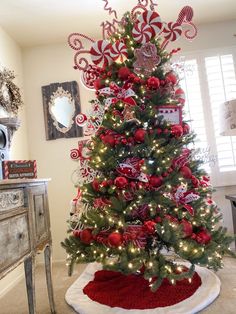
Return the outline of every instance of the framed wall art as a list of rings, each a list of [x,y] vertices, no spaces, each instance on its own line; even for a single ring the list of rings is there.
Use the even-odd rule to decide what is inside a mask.
[[[54,83],[42,87],[43,106],[44,112],[45,123],[46,139],[50,140],[62,138],[81,137],[83,136],[83,130],[78,126],[75,121],[75,117],[81,112],[81,107],[79,93],[79,87],[77,81],[70,81],[72,82]]]

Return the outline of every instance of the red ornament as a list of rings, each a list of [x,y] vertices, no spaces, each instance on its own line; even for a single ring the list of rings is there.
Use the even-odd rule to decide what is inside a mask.
[[[93,238],[92,232],[91,229],[87,229],[89,228],[82,230],[80,233],[80,239],[83,243],[88,244],[90,244],[92,242]]]
[[[187,179],[191,179],[192,177],[192,172],[190,168],[186,166],[184,166],[180,168],[180,172],[182,173],[183,177]]]
[[[123,238],[121,234],[117,232],[114,232],[112,233],[108,236],[108,242],[110,246],[115,247],[119,247],[121,244],[122,246]]]
[[[152,221],[146,221],[145,223],[144,221],[143,231],[149,234],[154,234],[156,230],[156,228],[155,230],[156,222]]]
[[[134,134],[134,138],[136,142],[140,143],[144,142],[146,133],[147,133],[146,130],[142,129],[137,129]]]
[[[193,232],[193,228],[191,223],[185,219],[183,219],[180,224],[181,224],[183,229],[184,237],[189,237],[191,236]]]
[[[93,84],[94,84],[94,88],[97,90],[98,90],[104,87],[104,85],[101,80],[102,79],[96,79]]]
[[[177,124],[173,125],[171,127],[171,134],[175,136],[177,138],[182,136],[183,134],[183,129],[181,125]]]
[[[198,188],[200,184],[200,181],[194,176],[192,176],[191,179],[192,183],[195,188]]]
[[[185,94],[183,90],[184,89],[178,88],[175,92],[175,97],[178,101],[180,104],[184,105],[185,103]]]
[[[183,134],[185,135],[189,133],[190,131],[190,126],[186,123],[184,123],[183,126]]]
[[[153,187],[160,187],[163,183],[163,179],[162,177],[158,177],[153,175],[154,176],[151,176],[149,180],[149,184]]]
[[[206,230],[204,230],[200,231],[200,232],[196,234],[196,241],[200,244],[207,244],[211,241],[211,237],[212,238],[210,233]]]
[[[92,186],[95,191],[99,191],[100,186],[100,182],[96,179],[94,179],[92,183]]]
[[[80,235],[81,231],[79,230],[73,230],[73,236],[76,237],[80,237]]]
[[[102,139],[103,143],[108,144],[113,147],[115,146],[115,138],[111,135],[106,135],[102,137]]]
[[[167,74],[165,78],[166,82],[169,83],[173,84],[174,85],[176,84],[178,80],[176,76],[173,72],[171,72]]]
[[[114,182],[114,183],[118,189],[122,189],[126,187],[128,184],[128,180],[124,177],[117,177]]]
[[[160,80],[158,78],[154,77],[150,77],[147,81],[147,85],[149,89],[156,90],[160,87]]]
[[[157,223],[161,223],[162,222],[162,218],[161,217],[157,217],[153,220]]]
[[[123,80],[127,80],[128,78],[131,73],[129,68],[127,67],[121,67],[118,71],[118,77]]]

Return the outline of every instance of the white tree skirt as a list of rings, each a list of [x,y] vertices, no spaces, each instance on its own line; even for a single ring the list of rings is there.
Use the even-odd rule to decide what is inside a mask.
[[[138,309],[130,310],[124,309],[117,307],[112,307],[101,304],[92,300],[86,295],[83,293],[83,289],[88,283],[94,279],[94,273],[97,271],[102,269],[101,265],[97,263],[89,264],[81,275],[72,285],[67,291],[65,297],[67,303],[79,314],[193,314],[198,312],[206,307],[214,301],[220,293],[220,280],[215,274],[208,269],[196,266],[196,270],[202,281],[201,285],[191,297],[181,302],[171,306],[161,308],[142,310],[136,310]]]

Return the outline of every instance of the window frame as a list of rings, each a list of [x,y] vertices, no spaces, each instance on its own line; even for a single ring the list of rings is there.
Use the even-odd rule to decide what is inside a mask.
[[[203,112],[204,120],[206,128],[206,136],[208,144],[211,150],[211,154],[217,156],[217,150],[216,139],[214,131],[214,125],[211,106],[210,96],[207,77],[207,72],[205,64],[205,58],[231,54],[233,58],[233,62],[235,70],[235,76],[236,74],[236,46],[230,46],[232,47],[217,48],[197,51],[183,52],[180,56],[186,61],[195,59],[197,63],[198,69],[199,82],[203,107]],[[231,186],[236,185],[236,170],[220,172],[219,168],[217,164],[214,166],[210,165],[211,171],[210,175],[211,177],[211,181],[214,187]]]

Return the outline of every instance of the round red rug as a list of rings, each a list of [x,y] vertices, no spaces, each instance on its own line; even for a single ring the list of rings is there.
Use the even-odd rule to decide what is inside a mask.
[[[159,289],[154,293],[150,291],[149,282],[141,276],[131,275],[126,276],[118,272],[100,270],[96,272],[95,275],[94,280],[89,282],[84,288],[83,291],[90,299],[99,303],[113,307],[119,307],[125,309],[154,309],[154,308],[170,306],[178,303],[192,296],[201,285],[201,277],[195,272],[193,277],[191,283],[186,279],[176,282],[176,286],[171,284],[165,279]]]

